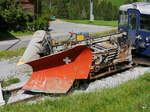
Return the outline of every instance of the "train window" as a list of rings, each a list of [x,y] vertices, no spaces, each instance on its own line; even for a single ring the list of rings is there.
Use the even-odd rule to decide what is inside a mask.
[[[130,14],[130,22],[129,27],[132,29],[136,29],[136,20],[137,22],[136,16],[137,18],[136,14]]]
[[[119,25],[121,26],[124,25],[122,26],[127,26],[128,24],[128,16],[126,12],[121,11],[119,12],[120,14],[120,18]]]
[[[141,24],[141,30],[150,31],[150,15],[147,15],[143,14],[142,13],[140,22]]]

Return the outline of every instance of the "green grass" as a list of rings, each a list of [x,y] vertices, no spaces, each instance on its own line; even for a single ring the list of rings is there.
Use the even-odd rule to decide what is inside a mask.
[[[16,37],[24,36],[31,35],[34,33],[30,31],[23,31],[25,32],[19,31],[17,32],[9,32]]]
[[[91,37],[97,37],[106,35],[111,34],[117,32],[117,29],[112,29],[114,30],[109,30],[107,31],[94,33],[90,34]]]
[[[25,50],[25,48],[19,48],[21,49],[7,51],[0,51],[0,59],[3,58],[5,59],[10,58],[14,56],[19,56],[23,55],[23,54]]]
[[[64,21],[75,23],[86,24],[97,25],[104,26],[108,26],[117,27],[118,26],[118,22],[116,21],[108,21],[100,20],[96,20],[92,22],[91,22],[88,20],[69,20],[65,19]]]
[[[2,85],[4,86],[2,87],[6,87],[11,85],[12,84],[19,83],[20,81],[20,79],[16,78],[11,78],[11,79],[3,81]]]
[[[31,105],[23,103],[19,104],[10,105],[0,108],[0,112],[48,112],[150,112],[150,73],[146,73],[146,74],[135,80],[132,80],[118,86],[114,88],[105,89],[101,91],[99,91],[92,93],[84,93],[76,95],[69,95],[53,101],[49,101],[49,100],[41,102],[40,104],[33,104]]]
[[[0,32],[0,41],[4,40],[8,40],[17,39],[17,37],[25,36],[30,35],[32,35],[34,33],[30,31],[23,32],[17,31],[19,32]]]
[[[101,32],[93,33],[90,34],[90,37],[96,37],[103,36],[114,33],[118,31],[117,29],[114,29],[110,30]],[[56,43],[67,43],[65,42],[69,41],[69,39],[64,39],[66,40],[53,40],[55,44]]]
[[[113,5],[119,7],[121,5],[126,4],[126,1],[128,0],[107,0],[111,2],[112,2]],[[143,0],[137,0],[140,1],[145,1]]]
[[[113,3],[112,4],[119,7],[120,5],[125,4],[126,0],[107,0]]]

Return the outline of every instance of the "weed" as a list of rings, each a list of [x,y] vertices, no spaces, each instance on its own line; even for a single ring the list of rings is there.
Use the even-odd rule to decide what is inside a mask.
[[[10,86],[12,84],[19,83],[20,81],[20,79],[16,78],[11,78],[5,81],[3,81],[2,86],[5,87]]]

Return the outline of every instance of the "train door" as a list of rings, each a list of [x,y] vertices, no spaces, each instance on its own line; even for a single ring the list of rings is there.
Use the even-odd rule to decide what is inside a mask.
[[[134,46],[136,38],[139,26],[140,26],[140,12],[137,10],[133,9],[129,9],[127,13],[128,13],[128,40],[132,40],[131,41]]]
[[[128,30],[128,15],[126,11],[121,11],[120,9],[119,13],[119,17],[118,20],[119,18],[118,25],[118,29],[119,31],[123,31],[127,32]]]

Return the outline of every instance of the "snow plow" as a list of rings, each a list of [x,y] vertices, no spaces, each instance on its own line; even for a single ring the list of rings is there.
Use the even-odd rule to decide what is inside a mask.
[[[33,73],[32,76],[28,82],[22,89],[29,90],[36,92],[56,93],[66,93],[71,87],[75,79],[87,79],[90,71],[90,69],[92,62],[92,51],[88,48],[85,46],[78,46],[74,48],[63,52],[58,54],[55,54],[51,56],[45,57],[38,60],[33,61],[28,63],[27,64],[31,65],[33,69]]]
[[[125,69],[130,68],[132,65],[132,60],[131,47],[130,42],[125,40],[124,38],[125,34],[123,33],[117,33],[115,34],[109,35],[101,37],[90,37],[88,34],[78,35],[83,38],[77,39],[75,35],[75,37],[66,42],[61,44],[57,43],[53,43],[52,41],[47,42],[48,50],[50,54],[40,58],[28,62],[25,64],[29,64],[33,69],[33,72],[31,77],[28,81],[24,86],[23,89],[29,91],[35,92],[52,93],[67,93],[71,88],[76,80],[80,80],[95,79],[102,77],[114,72]],[[26,48],[31,51],[33,50]]]

